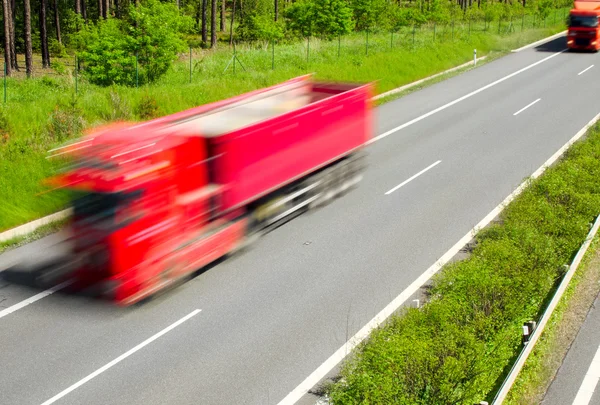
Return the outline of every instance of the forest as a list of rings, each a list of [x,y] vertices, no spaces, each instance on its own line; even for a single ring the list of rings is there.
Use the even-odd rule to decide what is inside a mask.
[[[224,0],[179,0],[172,1],[142,0],[3,0],[3,23],[2,42],[4,46],[5,75],[9,77],[15,72],[25,72],[28,78],[33,74],[33,54],[41,55],[43,69],[51,67],[53,58],[77,54],[79,67],[91,83],[103,86],[153,83],[167,72],[179,55],[191,47],[213,48],[232,45],[236,42],[255,43],[285,43],[313,37],[329,41],[354,32],[376,33],[397,31],[407,27],[420,27],[427,24],[451,24],[468,21],[483,21],[487,23],[502,19],[507,21],[525,15],[533,16],[541,21],[547,17],[552,9],[567,5],[566,0],[522,0],[518,1],[472,0]],[[138,66],[142,68],[138,79]]]

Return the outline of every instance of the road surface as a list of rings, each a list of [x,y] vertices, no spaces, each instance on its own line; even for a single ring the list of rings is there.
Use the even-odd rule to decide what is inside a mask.
[[[121,310],[96,301],[54,293],[0,317],[0,403],[8,405],[71,404],[278,404],[374,316],[405,289],[599,112],[599,55],[564,53],[564,37],[544,45],[518,52],[385,105],[376,110],[376,134],[385,135],[369,146],[370,165],[359,188],[328,206],[298,218],[264,237],[249,251],[213,267],[176,290],[142,306]],[[23,258],[33,262],[46,255],[40,244],[53,242],[47,239],[0,256],[0,268]],[[8,308],[40,292],[13,285],[0,285],[0,305]],[[307,395],[299,403],[314,403],[316,397]]]
[[[542,405],[600,405],[600,389],[598,382],[600,375],[600,339],[598,335],[600,328],[600,295],[595,300],[571,347],[567,353],[559,370],[545,396]]]

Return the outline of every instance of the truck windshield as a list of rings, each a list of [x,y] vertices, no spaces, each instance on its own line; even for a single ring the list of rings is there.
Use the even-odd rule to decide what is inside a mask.
[[[574,15],[570,16],[569,26],[571,27],[592,28],[598,27],[598,18],[594,16],[572,16]]]
[[[116,219],[118,210],[125,208],[134,199],[139,196],[139,192],[127,193],[120,192],[114,193],[88,192],[76,192],[75,197],[72,201],[73,213],[75,220],[81,223],[107,230],[115,230],[127,224],[123,223],[117,223]]]

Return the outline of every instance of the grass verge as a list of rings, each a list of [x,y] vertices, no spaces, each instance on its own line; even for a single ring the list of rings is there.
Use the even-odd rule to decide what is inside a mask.
[[[526,20],[522,31],[497,33],[495,28],[483,29],[483,25],[456,25],[452,31],[447,27],[438,27],[434,38],[432,27],[419,29],[414,33],[409,29],[393,34],[370,34],[368,43],[362,34],[344,37],[340,42],[312,40],[307,42],[276,46],[274,54],[269,47],[238,46],[238,57],[245,68],[238,66],[235,74],[231,69],[224,71],[233,54],[226,48],[212,52],[203,51],[192,55],[191,81],[189,56],[184,56],[159,83],[141,88],[99,88],[74,77],[67,68],[65,75],[28,80],[8,79],[7,103],[0,108],[0,232],[57,211],[68,201],[68,195],[62,192],[44,193],[40,182],[55,170],[57,164],[45,158],[47,150],[79,135],[85,128],[116,120],[140,120],[171,113],[277,83],[308,72],[315,72],[316,79],[364,82],[377,80],[377,91],[383,92],[423,78],[469,61],[475,47],[480,55],[503,52],[551,35],[564,29],[561,17],[565,9],[555,12],[561,15],[550,20],[546,28],[530,28],[533,22]]]
[[[585,238],[600,208],[600,182],[596,181],[600,173],[600,124],[589,130],[585,139],[574,144],[560,161],[535,180],[501,213],[499,221],[478,233],[470,258],[447,265],[433,278],[428,302],[421,309],[405,308],[373,333],[342,366],[339,380],[327,388],[332,404],[387,404],[394,403],[423,404],[478,403],[483,400],[491,401],[521,349],[521,326],[526,321],[538,319],[565,272],[564,265],[570,262]]]

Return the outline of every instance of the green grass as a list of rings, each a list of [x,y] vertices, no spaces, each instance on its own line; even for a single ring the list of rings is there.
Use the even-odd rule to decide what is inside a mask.
[[[190,83],[189,55],[183,55],[166,76],[154,85],[140,88],[101,88],[88,84],[81,77],[75,78],[68,66],[66,75],[54,75],[30,80],[7,79],[7,103],[0,110],[0,232],[63,208],[69,196],[62,192],[38,194],[46,189],[39,183],[56,169],[56,164],[45,158],[48,150],[76,136],[80,129],[119,119],[139,120],[153,111],[142,107],[144,101],[155,101],[159,108],[154,114],[167,114],[277,83],[302,74],[314,72],[317,79],[362,82],[377,81],[377,92],[383,92],[470,61],[475,47],[480,55],[502,53],[565,29],[561,16],[566,13],[564,8],[547,19],[547,27],[532,28],[533,19],[526,16],[524,32],[516,21],[515,32],[506,33],[508,24],[504,23],[499,34],[497,21],[485,31],[482,23],[471,25],[470,34],[468,24],[455,24],[453,35],[450,26],[436,28],[436,39],[434,43],[432,26],[417,29],[413,38],[412,30],[408,28],[395,34],[383,33],[369,35],[368,56],[365,34],[353,34],[330,42],[311,39],[309,51],[306,42],[276,45],[273,70],[272,49],[266,44],[239,45],[236,54],[246,70],[237,65],[235,75],[231,67],[223,73],[233,54],[229,48],[223,48],[212,51],[194,50],[192,82]]]
[[[521,348],[521,327],[523,322],[539,318],[565,271],[564,265],[570,263],[587,234],[600,209],[600,164],[600,124],[588,132],[587,139],[574,144],[561,160],[528,186],[502,213],[498,222],[481,231],[476,237],[477,244],[468,259],[448,264],[433,278],[429,301],[420,309],[408,308],[393,316],[358,347],[352,357],[344,363],[340,375],[342,379],[328,388],[333,404],[388,404],[395,403],[418,404],[473,404],[485,400],[490,403]]]

